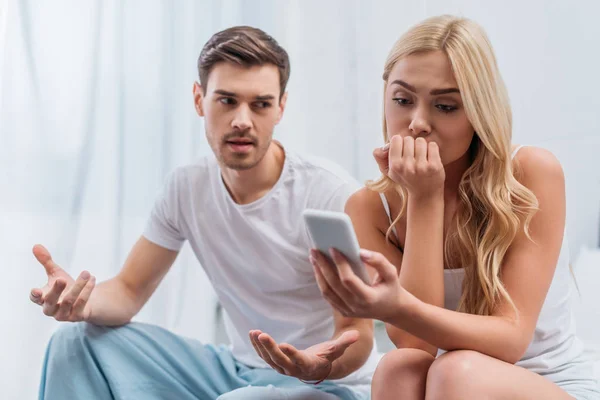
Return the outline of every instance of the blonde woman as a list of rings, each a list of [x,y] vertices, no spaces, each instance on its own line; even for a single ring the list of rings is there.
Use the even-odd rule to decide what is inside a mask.
[[[388,335],[397,347],[381,360],[372,384],[372,399],[600,399],[600,394],[590,363],[583,360],[581,341],[576,338],[569,303],[571,291],[565,231],[565,186],[563,172],[557,159],[544,149],[511,145],[511,109],[490,42],[479,25],[467,19],[445,16],[428,19],[409,30],[395,44],[384,66],[384,147],[373,152],[383,176],[353,195],[346,205],[363,251],[360,255],[375,277],[372,286],[365,285],[354,275],[342,255],[332,250],[335,267],[316,250],[310,252],[318,283],[326,299],[344,316],[373,318],[386,322]]]

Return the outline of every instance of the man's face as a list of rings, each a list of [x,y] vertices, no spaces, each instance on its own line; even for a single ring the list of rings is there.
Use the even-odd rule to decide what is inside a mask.
[[[267,64],[260,66],[245,67],[229,63],[223,62],[215,65],[208,76],[204,94],[201,85],[194,83],[194,99],[197,113],[205,118],[206,137],[219,162],[226,167],[237,170],[245,170],[254,167],[262,160],[271,143],[274,126],[280,121],[285,107],[286,95],[280,97],[279,71],[275,65]]]

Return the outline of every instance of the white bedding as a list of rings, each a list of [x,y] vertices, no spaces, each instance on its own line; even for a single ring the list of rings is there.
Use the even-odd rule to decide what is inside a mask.
[[[574,266],[574,273],[579,290],[579,294],[574,301],[574,309],[577,326],[577,335],[582,338],[588,349],[590,357],[596,360],[595,365],[596,375],[600,381],[600,292],[597,287],[600,283],[600,249],[591,249],[583,248]]]

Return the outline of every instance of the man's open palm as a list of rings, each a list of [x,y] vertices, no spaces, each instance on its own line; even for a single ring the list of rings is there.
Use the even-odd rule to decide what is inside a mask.
[[[95,277],[91,276],[89,272],[83,271],[76,281],[65,271],[53,261],[51,256],[47,249],[41,245],[35,245],[33,248],[33,253],[36,258],[43,266],[46,272],[48,279],[47,283],[41,288],[35,288],[31,290],[30,297],[31,301],[43,307],[44,314],[53,317],[59,321],[82,321],[88,319],[91,311],[87,303],[92,292],[95,286]]]

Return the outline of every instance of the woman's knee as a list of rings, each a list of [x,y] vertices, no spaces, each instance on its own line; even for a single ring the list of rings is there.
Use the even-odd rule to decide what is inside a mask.
[[[423,398],[427,374],[429,368],[434,360],[434,357],[429,353],[423,350],[411,348],[397,349],[386,354],[379,363],[373,377],[371,394],[373,399],[396,399],[400,397],[405,398]]]
[[[387,353],[381,360],[378,365],[376,370],[375,375],[387,380],[388,377],[408,376],[413,375],[420,376],[426,376],[428,370],[432,363],[435,359],[431,354],[423,350],[411,348],[397,349]]]
[[[426,390],[428,400],[441,399],[457,399],[462,398],[475,388],[474,387],[477,383],[477,375],[480,371],[479,365],[481,360],[482,354],[475,351],[465,350],[459,350],[446,353],[436,359],[428,370]]]

